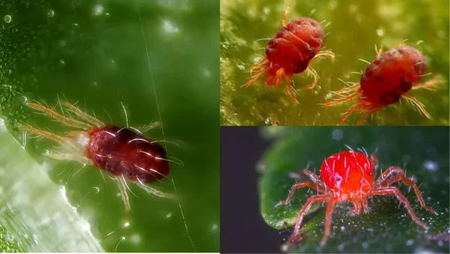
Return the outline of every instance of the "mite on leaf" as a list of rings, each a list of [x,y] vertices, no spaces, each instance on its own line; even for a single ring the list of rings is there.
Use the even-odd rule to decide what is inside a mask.
[[[287,199],[278,203],[276,206],[285,205],[290,203],[296,190],[302,188],[310,188],[316,190],[319,194],[309,197],[299,211],[293,231],[288,239],[288,243],[298,243],[303,237],[300,228],[304,217],[314,203],[328,202],[325,214],[325,220],[324,231],[320,244],[324,245],[330,235],[333,209],[337,203],[348,201],[352,202],[354,208],[351,213],[359,214],[362,208],[366,213],[368,210],[368,204],[367,200],[370,196],[385,195],[394,195],[405,207],[412,220],[418,225],[424,228],[428,227],[415,215],[414,211],[406,197],[400,192],[398,188],[391,185],[400,181],[413,189],[421,206],[425,209],[435,214],[437,214],[431,207],[427,206],[418,187],[413,180],[407,177],[404,170],[398,167],[392,166],[386,170],[376,179],[374,179],[377,160],[374,155],[369,157],[363,153],[352,151],[346,151],[334,154],[325,159],[320,170],[320,178],[314,173],[306,169],[301,172],[309,177],[312,181],[301,182],[294,184],[290,190]]]
[[[313,89],[317,83],[319,77],[317,73],[309,64],[311,60],[323,56],[327,56],[334,59],[334,53],[329,50],[321,50],[324,42],[324,32],[322,27],[319,22],[307,17],[302,17],[295,19],[288,23],[286,21],[287,12],[284,13],[283,20],[283,26],[269,42],[265,51],[266,57],[254,64],[250,69],[251,77],[245,85],[250,86],[258,80],[261,76],[266,75],[265,82],[265,86],[279,86],[285,79],[287,92],[293,100],[297,101],[292,75],[306,71],[307,76],[313,76],[313,82],[304,89]]]
[[[52,109],[37,103],[27,103],[28,106],[42,113],[64,125],[76,129],[61,135],[27,125],[23,124],[21,128],[30,133],[52,140],[60,145],[61,150],[48,152],[47,156],[57,160],[70,160],[77,161],[85,165],[93,165],[113,175],[118,185],[123,202],[126,210],[130,210],[127,181],[134,183],[149,194],[164,198],[173,198],[172,194],[162,192],[148,185],[148,184],[159,180],[167,176],[170,171],[169,161],[166,156],[166,151],[160,144],[144,136],[136,129],[105,124],[96,118],[84,112],[74,105],[68,102],[62,102],[61,104],[65,110],[73,114],[77,118],[74,118],[61,114]]]
[[[435,78],[419,84],[421,77],[425,75],[426,67],[425,58],[419,50],[409,46],[403,46],[384,52],[377,50],[377,57],[366,69],[361,78],[360,82],[350,85],[332,93],[334,98],[328,102],[324,103],[325,106],[333,106],[341,104],[357,98],[357,102],[344,113],[342,115],[339,121],[342,125],[354,112],[363,112],[356,124],[363,124],[370,114],[398,101],[403,99],[416,107],[426,118],[431,119],[430,115],[426,110],[424,105],[411,95],[406,95],[410,90],[425,89],[434,89],[439,86],[442,82]]]

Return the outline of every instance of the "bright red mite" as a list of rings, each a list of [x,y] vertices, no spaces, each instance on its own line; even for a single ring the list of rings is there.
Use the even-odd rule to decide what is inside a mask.
[[[30,107],[45,114],[50,117],[67,126],[82,130],[70,131],[63,136],[33,127],[29,125],[20,125],[23,129],[36,135],[44,137],[53,141],[61,145],[63,151],[57,151],[49,152],[48,156],[58,160],[72,160],[77,161],[85,165],[93,165],[114,175],[119,187],[120,192],[126,209],[130,210],[129,200],[127,192],[128,187],[126,180],[137,183],[138,186],[150,194],[168,198],[172,195],[161,192],[147,185],[147,184],[163,178],[169,174],[170,170],[169,163],[164,149],[160,144],[145,137],[141,133],[134,129],[117,127],[112,125],[106,125],[102,122],[94,117],[82,111],[74,105],[67,102],[61,102],[64,109],[78,117],[78,119],[72,118],[61,114],[45,106],[35,103],[27,103]]]
[[[433,79],[423,83],[417,83],[425,73],[426,69],[425,59],[421,52],[414,48],[409,46],[402,46],[382,53],[381,51],[377,52],[377,57],[366,69],[361,78],[360,82],[344,88],[333,93],[338,97],[324,104],[326,106],[334,106],[348,101],[358,97],[358,102],[342,115],[339,123],[343,123],[352,113],[359,111],[365,112],[358,121],[358,123],[363,123],[370,113],[375,112],[389,105],[397,102],[402,98],[414,105],[426,118],[431,118],[429,114],[422,103],[415,98],[405,94],[411,90],[423,88],[431,89],[439,85],[440,81]]]
[[[307,76],[312,76],[314,79],[313,83],[306,88],[311,89],[315,87],[318,79],[318,75],[314,69],[308,65],[311,60],[320,56],[329,56],[334,58],[334,54],[330,51],[320,51],[323,45],[324,34],[322,26],[316,21],[307,17],[300,17],[286,24],[284,15],[283,22],[283,26],[269,42],[266,48],[266,57],[253,65],[250,70],[252,76],[245,86],[250,86],[263,75],[266,74],[265,84],[268,86],[278,86],[284,80],[286,80],[288,94],[296,101],[296,95],[293,86],[292,76],[296,73],[300,73],[306,71]]]
[[[323,163],[320,170],[320,175],[322,180],[314,173],[306,169],[301,171],[311,179],[311,181],[297,183],[292,186],[289,192],[287,199],[278,203],[277,206],[282,205],[286,205],[290,203],[296,190],[302,188],[310,188],[316,190],[319,194],[309,197],[300,210],[293,231],[288,240],[289,242],[294,243],[298,242],[303,237],[299,230],[304,217],[313,204],[319,202],[327,202],[324,231],[321,241],[321,245],[325,244],[330,234],[332,214],[335,205],[340,202],[349,201],[353,203],[353,214],[359,214],[362,207],[366,213],[368,210],[368,205],[367,201],[368,197],[378,195],[395,195],[398,200],[405,206],[412,220],[420,226],[426,228],[426,224],[417,218],[408,200],[396,187],[390,186],[397,182],[401,182],[413,188],[421,206],[425,209],[436,214],[434,210],[426,204],[417,185],[411,179],[407,177],[403,169],[396,167],[390,167],[382,173],[378,179],[374,180],[375,169],[377,165],[377,158],[373,155],[369,157],[362,153],[353,151],[347,151],[334,154],[328,157]]]

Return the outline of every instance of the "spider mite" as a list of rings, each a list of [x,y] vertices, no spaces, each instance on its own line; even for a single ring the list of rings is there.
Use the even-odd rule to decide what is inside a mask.
[[[405,94],[409,91],[423,88],[428,89],[436,88],[441,82],[435,78],[422,83],[418,82],[425,73],[426,67],[425,58],[419,50],[409,46],[402,46],[385,52],[377,51],[377,57],[366,69],[359,82],[332,93],[337,97],[323,105],[328,106],[333,106],[358,98],[356,103],[343,114],[340,119],[341,124],[353,113],[359,111],[364,112],[359,119],[357,123],[362,124],[370,114],[379,110],[402,99],[414,105],[423,115],[429,119],[431,118],[429,114],[422,103],[412,96]]]
[[[266,74],[265,85],[270,86],[277,86],[285,79],[287,84],[286,88],[288,93],[292,99],[297,100],[293,85],[293,81],[292,76],[296,73],[300,73],[306,71],[306,74],[313,77],[313,82],[305,88],[308,89],[313,89],[317,83],[318,77],[317,73],[309,64],[311,60],[321,56],[328,56],[334,59],[334,54],[330,51],[320,51],[324,42],[324,32],[322,27],[319,22],[307,17],[302,17],[295,19],[286,24],[286,12],[283,18],[283,26],[269,42],[265,51],[266,57],[253,65],[250,69],[251,77],[245,85],[250,86],[263,75]]]
[[[359,214],[362,207],[366,213],[368,209],[367,197],[379,195],[395,195],[398,200],[404,205],[412,220],[421,227],[426,228],[425,223],[418,219],[406,197],[400,192],[398,188],[390,185],[401,182],[413,188],[421,206],[425,209],[436,214],[436,213],[431,207],[427,206],[418,187],[413,180],[407,177],[404,170],[398,167],[393,166],[381,173],[381,175],[375,181],[374,176],[377,160],[374,155],[369,157],[363,153],[352,151],[347,151],[334,154],[325,159],[321,166],[320,173],[321,180],[315,173],[305,169],[302,172],[312,180],[310,181],[300,182],[293,185],[290,190],[287,199],[278,203],[277,205],[286,205],[290,203],[296,190],[302,188],[310,188],[316,190],[319,194],[309,197],[300,210],[292,233],[287,242],[296,243],[303,237],[299,229],[305,215],[314,203],[319,202],[327,202],[324,231],[321,241],[321,245],[325,244],[330,234],[333,209],[336,204],[341,202],[348,201],[353,202],[353,214]]]
[[[28,106],[42,113],[66,126],[76,129],[68,132],[63,135],[53,133],[27,125],[20,125],[23,129],[31,133],[51,140],[61,145],[62,150],[49,152],[48,156],[57,160],[72,160],[77,161],[85,165],[93,165],[111,174],[117,182],[123,202],[127,211],[130,209],[127,180],[134,183],[148,193],[157,196],[167,198],[172,198],[171,194],[161,192],[147,185],[167,176],[170,171],[169,162],[167,158],[165,149],[158,143],[142,135],[138,130],[129,128],[124,128],[112,125],[107,125],[96,118],[84,112],[74,105],[67,102],[62,102],[63,109],[73,114],[76,118],[69,117],[61,114],[52,109],[37,103],[28,103]]]

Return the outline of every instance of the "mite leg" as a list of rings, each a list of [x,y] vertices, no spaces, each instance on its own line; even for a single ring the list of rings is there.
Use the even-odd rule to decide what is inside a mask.
[[[378,47],[375,43],[375,51],[378,58],[383,52],[383,49],[382,48],[378,48]]]
[[[73,113],[81,119],[86,122],[90,123],[95,126],[97,127],[104,126],[105,124],[93,116],[88,114],[80,109],[74,105],[66,101],[61,101],[62,106],[69,111]]]
[[[255,71],[257,72],[261,70],[263,68],[265,68],[268,63],[268,59],[266,58],[264,58],[260,60],[259,61],[252,65],[249,71],[250,73],[254,73]]]
[[[297,183],[295,184],[291,187],[287,197],[286,200],[278,202],[276,205],[277,208],[277,206],[286,205],[290,203],[293,197],[293,196],[297,189],[306,188],[310,188],[315,190],[318,192],[322,192],[320,191],[319,191],[319,187],[314,183],[310,181],[306,181],[308,182]]]
[[[162,125],[161,121],[154,121],[156,122],[152,122],[143,126],[141,126],[137,128],[138,132],[143,133],[144,133],[148,132],[157,128],[160,128]]]
[[[51,109],[40,104],[34,103],[29,103],[26,105],[34,109],[43,113],[57,121],[67,126],[76,128],[86,130],[90,129],[92,127],[90,125],[84,122],[64,116]]]
[[[248,87],[255,83],[261,76],[267,72],[267,69],[265,68],[262,69],[257,72],[258,73],[253,74],[249,80],[243,85],[247,87]]]
[[[290,77],[288,78],[287,79],[286,90],[288,94],[292,99],[298,103],[297,95],[295,91],[294,84],[294,83],[291,77]]]
[[[125,208],[126,212],[128,212],[132,209],[131,208],[128,194],[129,188],[126,181],[125,177],[123,175],[119,175],[121,176],[115,177],[116,182],[117,182],[122,200]]]
[[[403,95],[402,98],[403,98],[414,106],[419,110],[419,112],[423,114],[426,118],[431,119],[431,118],[430,114],[426,111],[424,104],[419,101],[415,98],[411,96]]]
[[[78,150],[77,146],[64,137],[47,131],[33,127],[29,125],[20,125],[21,128],[35,135],[40,136],[53,141],[61,145],[62,146],[67,148],[71,150]]]
[[[299,211],[294,229],[288,240],[290,242],[296,242],[292,240],[294,240],[298,238],[300,227],[304,217],[311,207],[313,203],[320,202],[325,202],[330,200],[332,196],[326,195],[316,195],[308,198],[308,199]]]
[[[372,113],[377,111],[381,108],[374,107],[368,102],[365,101],[360,99],[358,102],[343,114],[341,116],[339,123],[342,124],[347,120],[347,118],[351,116],[354,112],[359,111],[363,111],[367,116],[365,115],[362,116],[362,120],[365,120],[365,118]],[[357,124],[359,124],[362,122],[358,121],[357,120]]]
[[[287,23],[288,25],[287,19],[288,21],[288,15],[289,11],[288,8],[286,8],[283,13],[282,20],[282,26],[285,27],[286,27]]]
[[[335,199],[331,199],[328,204],[327,207],[325,216],[325,220],[324,233],[320,242],[320,246],[321,244],[323,246],[326,242],[330,234],[331,230],[332,214],[336,203]]]
[[[406,197],[395,187],[383,187],[385,188],[380,188],[373,191],[372,194],[375,195],[388,195],[392,194],[395,195],[398,200],[404,205],[412,220],[417,224],[422,227],[426,229],[427,227],[425,223],[420,220],[419,220]]]
[[[354,207],[352,211],[353,214],[359,214],[361,210],[361,203],[359,202],[352,202]]]
[[[396,167],[391,167],[384,171],[381,177],[380,176],[381,180],[377,185],[381,187],[387,187],[397,182],[402,182],[407,185],[407,186],[412,187],[421,206],[425,209],[432,213],[437,214],[435,210],[429,206],[427,206],[420,191],[418,187],[411,179],[407,177],[403,169]],[[397,173],[398,174],[391,177],[388,177],[395,173]]]
[[[412,86],[412,90],[423,89],[433,90],[439,87],[443,82],[442,80],[437,78],[434,78],[427,81],[415,84]]]
[[[173,194],[167,193],[162,192],[158,190],[147,185],[138,179],[138,183],[137,186],[142,189],[149,194],[155,196],[163,198],[171,199],[175,199],[175,197]]]
[[[305,87],[304,89],[306,90],[313,89],[316,85],[319,78],[319,76],[317,72],[312,67],[308,66],[306,70],[307,77],[308,76],[314,77],[313,78],[313,82]]]
[[[358,125],[362,125],[367,119],[372,112],[368,111],[366,112],[364,112],[360,117],[356,123]]]
[[[305,169],[301,172],[310,178],[312,182],[316,184],[319,189],[320,187],[319,191],[326,192],[326,187],[319,177],[313,172],[307,169]]]
[[[82,155],[74,153],[62,153],[58,152],[50,151],[45,154],[46,156],[56,160],[67,160],[76,161],[82,164],[83,165],[92,165],[92,161],[86,157]]]
[[[332,91],[333,95],[339,97],[322,104],[323,105],[329,107],[329,106],[333,106],[344,103],[353,99],[354,98],[359,96],[360,94],[358,90],[359,90],[359,83],[355,83],[355,84],[345,87],[340,90],[333,92]]]
[[[313,59],[325,56],[326,57],[330,57],[331,61],[334,62],[335,60],[335,55],[333,51],[329,50],[322,50],[318,52],[313,58]]]
[[[339,123],[342,124],[356,111],[359,109],[359,105],[357,104],[353,105],[355,106],[350,107],[347,111],[342,114],[339,120]]]
[[[364,211],[365,212],[367,213],[369,209],[368,203],[367,199],[363,199],[362,204]]]

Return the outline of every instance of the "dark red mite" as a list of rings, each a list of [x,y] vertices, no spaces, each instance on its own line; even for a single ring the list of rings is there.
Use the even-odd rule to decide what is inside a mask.
[[[296,95],[293,89],[292,75],[306,71],[307,75],[311,76],[315,79],[312,84],[307,87],[311,90],[316,84],[318,79],[318,75],[314,69],[309,66],[310,61],[317,57],[326,55],[334,58],[334,54],[330,51],[320,51],[323,46],[324,38],[324,34],[322,26],[316,21],[307,17],[300,17],[286,24],[283,18],[283,26],[269,42],[266,48],[266,57],[253,65],[250,70],[252,76],[245,86],[250,86],[262,75],[266,74],[265,83],[268,86],[277,86],[285,79],[287,83],[287,93],[294,99],[296,99]]]
[[[60,144],[63,150],[49,152],[48,156],[58,160],[74,160],[86,165],[93,165],[108,172],[115,177],[126,209],[130,209],[128,194],[127,180],[135,183],[141,188],[150,194],[166,198],[170,198],[171,194],[161,192],[149,186],[148,183],[154,182],[167,176],[170,172],[169,161],[166,156],[166,150],[157,142],[147,138],[138,131],[130,128],[122,128],[110,125],[106,125],[102,122],[94,117],[82,111],[74,105],[67,102],[61,103],[65,110],[75,115],[78,119],[66,116],[59,113],[52,109],[37,103],[27,103],[30,107],[45,114],[63,124],[81,130],[71,131],[63,136],[33,127],[29,125],[21,125],[23,129],[36,135],[44,137]]]
[[[338,97],[325,104],[327,106],[332,106],[346,102],[354,98],[358,98],[358,102],[342,115],[340,122],[343,123],[353,112],[360,111],[365,112],[358,122],[363,123],[370,113],[380,110],[384,107],[397,102],[401,99],[405,99],[415,106],[428,118],[430,117],[423,104],[413,97],[405,94],[412,89],[429,88],[437,86],[440,82],[434,79],[424,83],[418,83],[421,78],[425,73],[426,69],[425,59],[421,52],[414,48],[409,46],[401,46],[401,47],[389,50],[383,53],[379,52],[377,57],[366,69],[361,78],[360,82],[344,88],[334,93]]]
[[[135,181],[139,181],[145,183],[153,182],[162,178],[169,174],[169,164],[166,158],[166,153],[163,147],[159,144],[150,140],[133,130],[126,128],[120,128],[116,126],[106,126],[93,130],[89,132],[90,141],[86,149],[86,156],[91,159],[94,165],[114,175],[124,175],[128,180]]]
[[[325,159],[321,166],[320,173],[321,179],[314,173],[304,168],[302,172],[312,180],[310,181],[300,182],[293,185],[290,190],[287,199],[278,203],[277,206],[282,205],[286,205],[290,203],[296,190],[302,188],[310,188],[316,190],[319,194],[309,197],[300,210],[292,233],[288,241],[294,244],[303,238],[300,228],[304,217],[311,207],[313,203],[328,203],[326,210],[324,232],[321,241],[321,245],[325,244],[331,232],[331,224],[333,209],[337,203],[348,201],[353,202],[353,214],[359,214],[362,208],[366,213],[368,210],[368,204],[367,200],[370,196],[383,195],[394,195],[405,207],[412,220],[420,226],[426,228],[426,224],[419,219],[415,214],[407,198],[397,188],[390,185],[401,182],[413,188],[421,206],[425,209],[436,214],[436,213],[431,207],[427,206],[418,187],[413,180],[407,177],[403,169],[393,166],[387,169],[375,180],[375,172],[377,164],[377,160],[375,156],[369,156],[363,153],[352,151],[344,151],[332,155]]]

